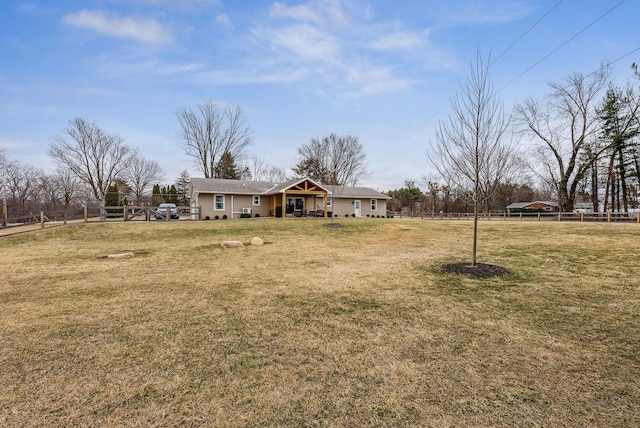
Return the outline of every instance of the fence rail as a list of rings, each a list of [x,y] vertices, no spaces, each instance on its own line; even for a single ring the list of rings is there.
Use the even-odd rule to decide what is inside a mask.
[[[199,218],[197,209],[188,207],[177,207],[179,216],[179,219],[172,219],[171,215],[167,216],[163,215],[157,211],[158,207],[144,206],[91,206],[68,210],[41,211],[37,214],[31,213],[21,216],[12,217],[5,219],[0,219],[0,229],[18,228],[26,226],[30,226],[39,225],[41,230],[50,225],[60,225],[71,221],[76,222],[80,221],[85,223],[94,222],[135,221],[149,221],[159,219],[168,221],[189,220],[194,220]]]
[[[178,207],[179,219],[173,219],[169,216],[157,215],[157,207],[140,206],[93,206],[70,210],[65,213],[63,210],[47,211],[42,211],[38,214],[30,213],[26,215],[0,220],[0,229],[17,228],[27,226],[33,227],[39,225],[40,229],[44,229],[46,225],[61,225],[70,222],[114,222],[149,221],[159,219],[163,221],[176,221],[195,220],[199,219],[197,208],[189,207]],[[607,223],[620,222],[640,224],[640,212],[623,213],[619,212],[595,213],[572,212],[558,213],[503,213],[485,213],[479,214],[479,219],[485,221],[499,220],[510,221],[529,221],[596,222]],[[408,218],[417,218],[431,220],[473,220],[473,213],[423,213],[411,215],[395,212],[388,212],[389,217]]]
[[[630,212],[626,213],[620,212],[595,213],[573,212],[562,212],[548,213],[544,212],[534,213],[479,213],[479,220],[496,220],[539,221],[564,221],[587,222],[604,222],[608,223],[615,222],[640,223],[640,213],[636,212]],[[472,220],[475,214],[471,213],[425,213],[413,216],[397,213],[391,213],[397,217],[418,217],[422,219],[436,219],[440,220],[455,219],[467,219]]]

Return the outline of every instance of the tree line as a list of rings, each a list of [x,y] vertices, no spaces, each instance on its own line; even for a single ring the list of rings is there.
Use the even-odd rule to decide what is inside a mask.
[[[435,137],[427,149],[427,157],[437,174],[423,177],[418,185],[415,180],[406,179],[403,187],[389,191],[391,209],[427,213],[472,212],[476,201],[481,212],[502,212],[510,203],[546,200],[557,203],[560,211],[571,212],[578,203],[596,212],[609,211],[627,212],[638,208],[640,183],[640,96],[637,71],[623,87],[610,82],[611,68],[605,64],[591,74],[572,73],[562,81],[549,83],[549,93],[538,98],[530,97],[515,105],[513,111],[506,112],[489,79],[489,64],[479,57],[472,67],[469,79],[451,103],[451,113],[437,124]]]
[[[67,125],[49,146],[48,154],[56,165],[56,170],[51,173],[9,159],[5,151],[1,151],[3,219],[36,215],[39,211],[63,210],[65,213],[84,204],[96,204],[102,206],[157,204],[169,201],[183,206],[188,204],[190,176],[186,169],[170,184],[160,185],[165,175],[158,163],[145,157],[118,135],[107,131],[87,119],[77,117],[68,121]],[[245,122],[242,109],[237,106],[220,106],[209,100],[194,108],[179,109],[175,112],[180,128],[181,143],[186,155],[205,178],[266,181],[277,183],[305,176],[313,178],[324,184],[344,185],[357,183],[366,173],[364,148],[355,136],[330,134],[321,139],[314,138],[309,145],[302,145],[298,150],[301,159],[288,175],[284,169],[272,166],[258,157],[249,157],[246,152],[250,144],[251,131]]]
[[[537,199],[556,201],[561,211],[572,211],[576,203],[589,203],[594,211],[627,211],[638,206],[640,183],[640,144],[638,139],[640,103],[637,70],[624,87],[609,82],[611,67],[605,66],[590,74],[573,73],[561,82],[550,83],[548,93],[538,98],[528,97],[507,113],[491,85],[488,63],[478,57],[467,82],[451,102],[451,113],[437,124],[435,137],[427,149],[427,158],[438,175],[423,176],[419,185],[407,178],[404,187],[388,191],[390,208],[438,213],[469,211],[475,207],[482,211],[501,211],[510,203]],[[68,209],[75,203],[107,204],[107,194],[117,203],[157,203],[168,201],[187,203],[189,175],[186,168],[172,184],[159,185],[165,175],[157,162],[146,158],[117,134],[108,132],[88,119],[72,118],[50,145],[48,153],[58,167],[53,173],[13,161],[2,151],[3,200],[7,201],[5,216],[22,216],[53,207]],[[309,177],[328,185],[356,185],[368,175],[364,145],[355,136],[330,133],[297,148],[298,161],[288,172],[248,153],[252,133],[239,106],[223,105],[208,100],[194,107],[175,111],[183,151],[204,178],[240,179],[273,182],[282,182],[301,177]]]

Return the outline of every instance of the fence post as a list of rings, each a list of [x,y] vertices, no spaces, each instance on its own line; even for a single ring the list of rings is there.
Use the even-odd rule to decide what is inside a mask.
[[[541,214],[539,210],[537,214],[538,220],[539,222],[541,219]]]
[[[84,222],[85,223],[89,222],[88,221],[88,208],[86,204],[83,208]]]
[[[558,215],[558,221],[561,221],[562,217],[562,212],[559,212]]]
[[[40,229],[44,229],[44,224],[45,220],[44,211],[41,211],[40,214]]]
[[[611,221],[611,212],[607,212],[607,223],[610,223]]]
[[[581,212],[580,215],[580,221],[583,222],[584,222],[584,212]]]
[[[127,206],[125,206],[127,205],[123,206],[123,221],[126,222],[127,220]]]

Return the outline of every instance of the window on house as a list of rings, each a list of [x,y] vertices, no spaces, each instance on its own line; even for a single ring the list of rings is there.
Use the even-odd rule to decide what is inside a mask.
[[[260,204],[260,196],[253,196],[253,206],[259,206]]]
[[[371,211],[377,211],[377,199],[372,199],[371,202]]]
[[[219,211],[225,210],[224,209],[224,195],[215,195],[214,198],[214,210]]]
[[[332,205],[332,198],[328,197],[330,198],[327,198],[327,207],[331,207]]]

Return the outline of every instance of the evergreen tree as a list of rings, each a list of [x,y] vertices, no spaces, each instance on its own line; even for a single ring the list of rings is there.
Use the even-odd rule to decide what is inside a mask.
[[[190,182],[191,178],[187,170],[183,170],[180,174],[176,180],[175,185],[177,191],[178,199],[178,205],[183,206],[189,205],[189,198]]]
[[[158,183],[153,186],[151,203],[153,206],[157,206],[164,202],[164,198],[162,196],[161,189]]]
[[[105,195],[105,206],[110,207],[115,207],[120,205],[119,190],[117,184],[113,184],[107,187],[107,191]],[[122,211],[116,208],[107,209],[107,213],[117,213]]]
[[[178,203],[178,193],[175,185],[171,185],[170,188],[168,185],[166,190],[165,201],[168,203],[173,203],[177,205]]]
[[[223,179],[227,179],[240,180],[242,177],[242,171],[236,164],[234,157],[229,151],[224,152],[216,166],[215,170],[216,174],[216,178]]]
[[[608,172],[606,195],[611,197],[611,209],[621,211],[628,212],[629,192],[628,182],[637,148],[633,143],[639,132],[636,115],[637,109],[629,109],[630,105],[635,97],[632,91],[623,92],[618,88],[610,86],[605,96],[602,106],[599,111],[600,117],[603,122],[601,135],[607,147],[610,158]],[[607,208],[608,196],[605,202],[605,211]]]

